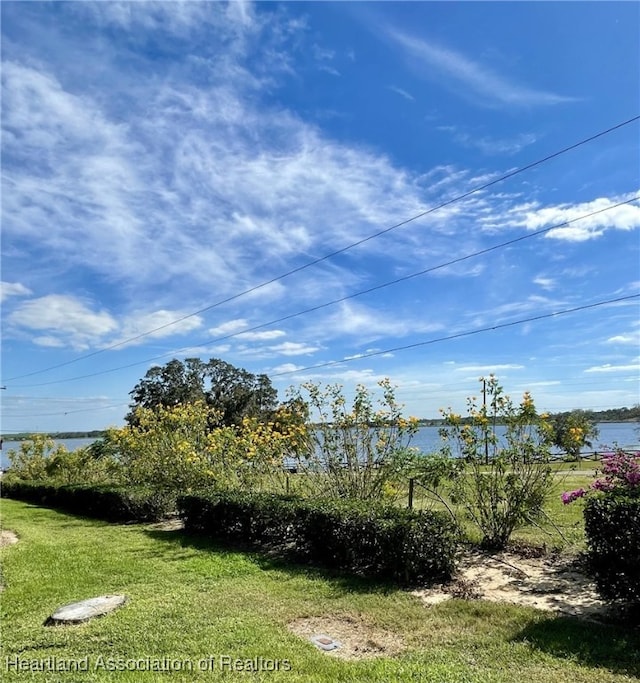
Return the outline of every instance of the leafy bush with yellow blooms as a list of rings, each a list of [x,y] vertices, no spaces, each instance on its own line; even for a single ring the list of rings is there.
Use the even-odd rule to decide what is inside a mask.
[[[568,461],[576,461],[580,459],[582,448],[592,448],[592,439],[597,437],[599,432],[594,422],[590,420],[584,411],[576,410],[571,412],[557,415],[552,419],[553,434],[553,444],[564,452]]]
[[[109,455],[97,453],[89,447],[69,451],[63,444],[57,444],[47,434],[33,434],[31,438],[23,440],[17,450],[11,448],[8,452],[8,457],[11,464],[4,478],[4,482],[11,481],[46,481],[57,484],[98,484],[119,481],[121,474],[121,469],[117,460]]]
[[[394,388],[387,378],[378,383],[383,395],[377,398],[363,385],[357,385],[350,407],[341,386],[336,384],[324,387],[310,382],[290,391],[293,403],[308,406],[310,424],[306,436],[306,447],[296,450],[297,470],[307,475],[303,481],[311,493],[321,493],[324,497],[366,500],[383,499],[392,500],[402,493],[417,454],[409,447],[411,438],[418,429],[418,418],[404,418],[401,412],[402,406],[396,401]]]
[[[488,379],[481,378],[484,396],[482,404],[474,397],[467,399],[467,419],[449,410],[443,410],[444,422],[441,435],[445,442],[443,453],[451,461],[452,501],[461,506],[483,535],[482,544],[489,548],[503,548],[515,530],[536,521],[544,515],[543,507],[550,494],[553,481],[550,463],[550,449],[552,438],[552,427],[544,416],[538,414],[531,396],[527,391],[519,405],[515,405],[492,374]],[[465,468],[455,467],[460,459],[467,464]]]
[[[245,417],[239,425],[211,429],[209,425],[215,420],[212,410],[202,401],[169,407],[137,408],[135,424],[109,431],[109,441],[115,445],[128,480],[133,484],[183,493],[202,488],[259,490],[284,485],[283,461],[306,437],[306,429],[295,421],[285,407],[275,410],[272,421],[262,422],[254,417]]]

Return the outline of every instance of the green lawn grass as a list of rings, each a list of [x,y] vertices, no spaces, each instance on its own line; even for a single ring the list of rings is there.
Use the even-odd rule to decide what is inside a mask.
[[[114,525],[72,516],[11,500],[1,500],[2,527],[18,532],[20,543],[2,549],[4,591],[0,593],[2,641],[0,668],[2,681],[72,682],[81,681],[279,681],[485,683],[543,682],[602,683],[633,680],[640,675],[640,639],[636,633],[616,626],[588,623],[516,606],[454,600],[427,609],[411,594],[386,585],[327,575],[305,567],[282,565],[262,555],[220,548],[203,539],[144,525]],[[399,656],[344,662],[316,649],[311,643],[291,633],[286,624],[300,617],[349,617],[394,634],[407,646]],[[108,593],[125,593],[129,604],[106,616],[80,625],[49,627],[42,623],[60,605]],[[57,662],[88,660],[88,672],[20,672],[8,666],[12,661],[45,661],[50,656]],[[290,670],[255,672],[221,671],[219,657],[287,661]],[[145,670],[145,658],[159,662],[166,658],[190,663],[194,670],[169,673]],[[143,665],[137,671],[108,671],[94,666],[108,660],[143,659]],[[199,672],[198,663],[214,661],[212,670]]]

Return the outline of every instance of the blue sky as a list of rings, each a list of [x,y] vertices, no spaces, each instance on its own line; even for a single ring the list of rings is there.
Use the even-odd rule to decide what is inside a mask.
[[[464,397],[477,392],[477,377],[494,372],[514,398],[529,389],[541,410],[630,406],[639,402],[640,313],[639,294],[640,205],[627,202],[640,193],[640,124],[634,122],[500,182],[501,177],[640,114],[640,4],[628,2],[400,3],[2,2],[2,431],[96,429],[123,423],[131,390],[151,365],[185,357],[220,358],[252,372],[269,374],[284,401],[286,387],[306,381],[372,386],[389,376],[408,414],[433,418],[441,407],[464,408]],[[555,313],[615,299],[619,301],[551,317]]]

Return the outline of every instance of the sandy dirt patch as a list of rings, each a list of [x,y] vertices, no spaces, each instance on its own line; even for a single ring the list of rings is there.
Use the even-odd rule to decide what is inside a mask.
[[[340,643],[340,647],[326,652],[327,655],[346,660],[354,660],[384,656],[389,657],[397,654],[405,648],[404,642],[398,634],[384,630],[366,623],[363,619],[353,616],[344,616],[328,615],[303,618],[296,620],[288,625],[289,629],[302,638],[309,640],[313,637],[324,635]]]
[[[7,545],[12,545],[18,542],[18,538],[16,534],[12,531],[8,530],[0,530],[0,547],[9,546]]]
[[[539,557],[524,557],[512,552],[489,554],[478,551],[470,551],[463,557],[455,580],[449,585],[413,591],[426,605],[434,605],[451,598],[478,599],[522,605],[573,616],[594,619],[606,616],[608,608],[598,595],[594,584],[581,569],[577,558],[552,554]]]
[[[429,607],[453,598],[510,603],[590,620],[606,619],[611,610],[598,596],[595,585],[583,571],[577,556],[550,554],[531,557],[513,552],[489,553],[474,550],[466,553],[460,562],[458,572],[451,584],[410,591]],[[381,656],[394,656],[406,648],[400,635],[371,626],[360,617],[327,615],[299,619],[289,624],[290,630],[306,640],[320,636],[326,636],[339,642],[341,646],[335,650],[325,651],[327,655],[348,660],[353,660]]]
[[[178,531],[184,529],[184,521],[179,518],[172,518],[148,525],[149,529],[165,531]]]

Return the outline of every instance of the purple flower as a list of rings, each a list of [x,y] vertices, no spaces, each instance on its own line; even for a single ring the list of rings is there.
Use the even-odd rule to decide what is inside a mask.
[[[635,486],[640,485],[640,471],[631,471],[626,474],[626,478],[627,482],[630,486]]]
[[[585,489],[581,488],[570,492],[566,492],[562,494],[562,501],[565,505],[572,502],[578,498],[582,498],[587,492]]]
[[[613,487],[612,483],[604,479],[598,479],[591,484],[591,489],[598,491],[610,491]]]
[[[618,491],[631,493],[640,489],[640,452],[627,453],[620,449],[613,453],[607,453],[602,456],[602,466],[601,473],[605,476],[594,481],[590,486],[589,490],[605,493]],[[562,493],[562,500],[565,505],[585,496],[588,492],[581,488],[574,491]]]

